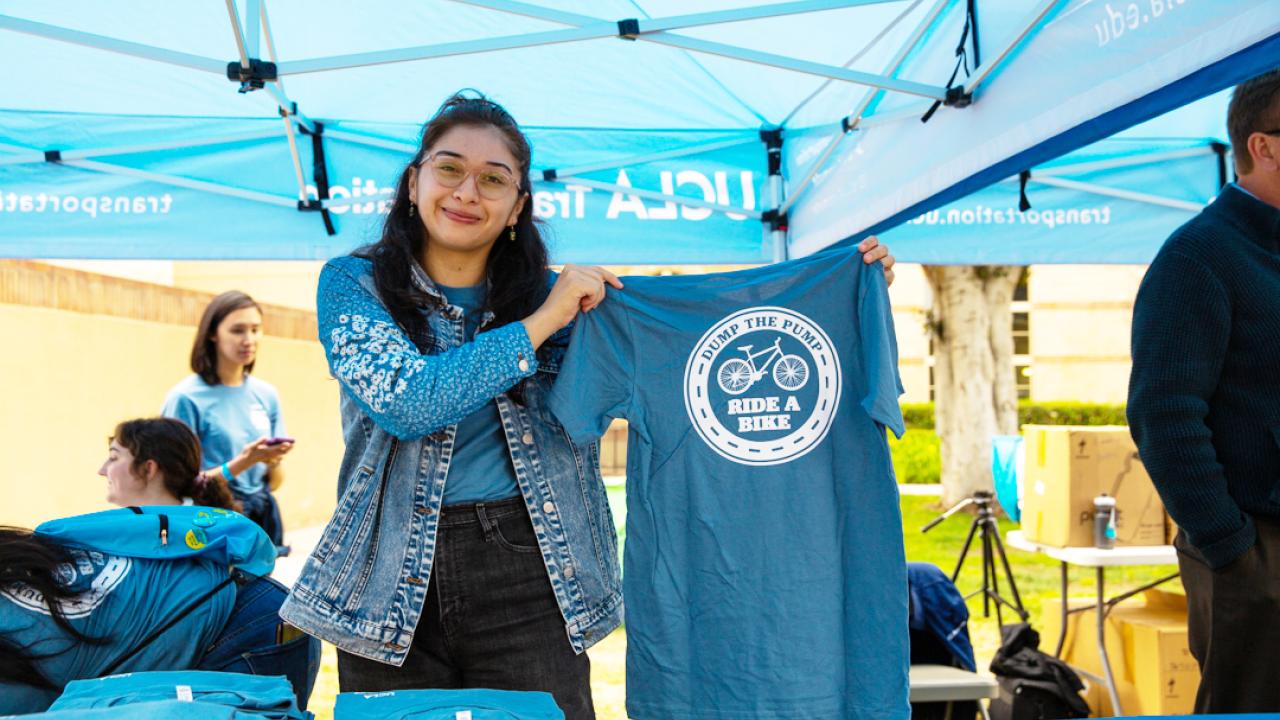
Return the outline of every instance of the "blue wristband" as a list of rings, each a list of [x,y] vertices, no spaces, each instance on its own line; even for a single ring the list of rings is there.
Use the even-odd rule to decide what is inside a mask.
[[[223,463],[220,468],[223,476],[228,483],[234,482],[234,475],[230,472],[229,467],[229,463]]]

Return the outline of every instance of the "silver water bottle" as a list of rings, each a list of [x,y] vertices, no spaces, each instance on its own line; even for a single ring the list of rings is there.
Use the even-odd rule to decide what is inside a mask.
[[[1112,549],[1115,545],[1116,531],[1115,527],[1116,511],[1116,499],[1103,492],[1094,499],[1093,537],[1095,547],[1102,549]]]

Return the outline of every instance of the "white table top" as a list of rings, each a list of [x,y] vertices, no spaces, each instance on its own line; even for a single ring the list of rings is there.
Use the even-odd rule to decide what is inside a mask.
[[[912,664],[910,668],[910,687],[909,698],[910,702],[931,702],[976,700],[995,697],[998,691],[998,685],[994,677],[948,666],[924,664]]]
[[[1025,539],[1021,530],[1014,530],[1006,534],[1006,545],[1021,550],[1042,553],[1059,561],[1078,566],[1095,567],[1145,565],[1177,565],[1176,551],[1172,545],[1147,546],[1120,546],[1110,549],[1101,549],[1090,547],[1074,547],[1064,548],[1045,545]]]

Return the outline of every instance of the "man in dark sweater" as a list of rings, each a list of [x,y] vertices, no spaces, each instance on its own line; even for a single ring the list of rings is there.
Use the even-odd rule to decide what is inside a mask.
[[[1280,711],[1280,664],[1266,659],[1280,644],[1280,70],[1274,70],[1237,86],[1227,113],[1238,181],[1222,190],[1215,201],[1168,239],[1147,271],[1135,302],[1128,418],[1143,461],[1180,532],[1175,542],[1189,607],[1189,644],[1202,670],[1195,710],[1200,713]]]

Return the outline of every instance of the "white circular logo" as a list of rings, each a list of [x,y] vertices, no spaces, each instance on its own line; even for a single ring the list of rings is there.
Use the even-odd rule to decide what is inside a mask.
[[[701,438],[720,455],[735,462],[751,465],[778,465],[803,456],[819,444],[827,434],[838,405],[842,384],[839,358],[827,333],[809,318],[783,307],[757,307],[741,310],[722,319],[702,336],[688,358],[684,378],[684,400],[689,417]]]

